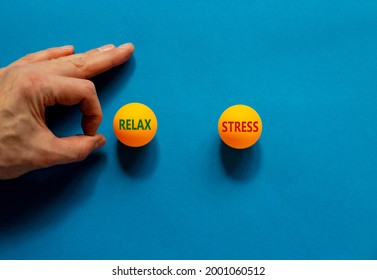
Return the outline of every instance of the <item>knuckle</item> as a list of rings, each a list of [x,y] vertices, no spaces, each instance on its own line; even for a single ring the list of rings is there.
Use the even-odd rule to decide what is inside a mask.
[[[88,80],[83,80],[83,85],[85,89],[85,92],[88,92],[90,94],[96,94],[96,89],[95,85],[92,81]]]
[[[81,76],[81,77],[85,78],[87,76],[85,75],[87,68],[87,64],[86,57],[84,56],[76,56],[78,57],[73,57],[69,59],[69,61],[79,72]]]
[[[111,50],[108,52],[112,52],[112,54],[109,60],[109,62],[110,62],[112,66],[116,66],[119,65],[120,60],[120,56],[122,53],[118,50],[120,49],[115,48]]]
[[[19,60],[23,60],[22,61],[27,63],[29,62],[33,62],[35,59],[35,54],[28,54],[24,56]]]
[[[102,122],[103,118],[102,110],[100,110],[98,116],[97,114],[97,118],[96,122],[100,124]]]
[[[88,157],[89,153],[88,149],[83,149],[85,148],[78,150],[73,156],[72,161],[75,162],[83,161],[84,160]]]

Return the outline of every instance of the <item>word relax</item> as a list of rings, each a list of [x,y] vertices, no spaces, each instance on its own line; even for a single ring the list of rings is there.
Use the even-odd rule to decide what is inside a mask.
[[[131,119],[120,119],[119,122],[119,130],[151,130],[150,123],[151,123],[151,119],[146,119],[142,120],[142,119],[137,120]]]
[[[225,121],[223,122],[222,123],[222,132],[258,132],[259,128],[259,124],[257,121],[253,122],[249,121],[248,122],[244,121],[241,122],[237,121]]]

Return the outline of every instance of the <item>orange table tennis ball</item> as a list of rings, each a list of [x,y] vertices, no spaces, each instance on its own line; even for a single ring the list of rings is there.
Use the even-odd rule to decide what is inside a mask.
[[[133,147],[140,147],[145,145],[149,143],[154,137],[156,133],[157,129],[157,120],[155,115],[153,111],[147,106],[143,104],[139,103],[130,103],[120,108],[115,115],[113,122],[113,126],[114,132],[118,140],[122,143],[128,146]]]
[[[258,113],[252,108],[248,106],[239,104],[230,107],[224,111],[220,117],[218,124],[218,131],[220,136],[224,143],[233,148],[238,149],[244,149],[249,147],[255,144],[258,140],[262,132],[262,122],[260,117]]]

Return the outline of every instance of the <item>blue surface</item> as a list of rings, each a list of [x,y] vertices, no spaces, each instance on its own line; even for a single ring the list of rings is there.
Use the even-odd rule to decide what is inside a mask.
[[[74,44],[78,53],[108,43],[121,44],[132,40],[136,48],[134,57],[125,65],[95,79],[104,114],[100,130],[108,139],[107,145],[84,162],[35,172],[16,180],[0,183],[0,259],[377,259],[377,112],[377,1],[308,1],[171,1],[22,1],[0,1],[0,27],[1,48],[0,65],[4,66],[27,53],[54,46]],[[158,117],[159,127],[156,138],[146,148],[129,149],[119,145],[112,131],[112,117],[123,104],[136,101],[150,106]],[[245,151],[234,151],[223,145],[217,133],[217,119],[227,107],[240,103],[249,105],[258,111],[263,121],[263,133],[257,145]],[[80,133],[80,115],[77,109],[67,110],[59,108],[51,111],[49,124],[58,136]]]

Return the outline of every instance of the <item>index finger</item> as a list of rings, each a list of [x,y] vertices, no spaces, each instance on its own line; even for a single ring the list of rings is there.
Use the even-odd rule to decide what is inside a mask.
[[[56,60],[44,62],[44,70],[57,75],[79,78],[83,78],[85,79],[93,77],[110,69],[126,62],[132,55],[135,47],[130,43],[117,47],[91,50],[86,53],[67,56]]]
[[[50,85],[41,92],[44,106],[51,106],[56,104],[67,105],[74,105],[79,104],[80,109],[83,114],[81,124],[84,134],[94,136],[102,120],[102,112],[94,84],[89,80],[65,77],[54,75],[49,75]]]

